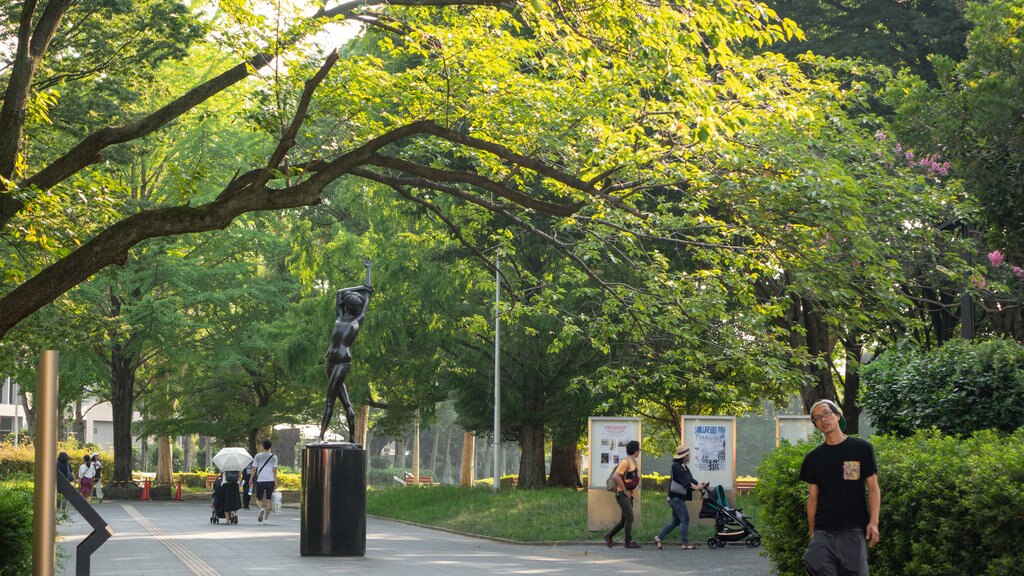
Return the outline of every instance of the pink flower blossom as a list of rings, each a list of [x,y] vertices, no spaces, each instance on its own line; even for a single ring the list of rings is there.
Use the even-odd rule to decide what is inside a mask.
[[[1016,277],[1021,278],[1024,274],[1024,269],[1023,269],[1019,266],[1014,266],[1012,270]]]
[[[1004,261],[1004,256],[1000,250],[994,250],[988,254],[988,258],[993,267],[999,268]]]
[[[895,152],[900,153],[902,152],[902,147],[900,143],[896,143],[895,146]]]
[[[984,277],[976,276],[971,276],[971,282],[974,287],[978,289],[985,289],[987,284]]]
[[[883,141],[887,140],[887,135],[880,129],[878,129],[874,135],[875,139],[878,141]]]
[[[914,159],[914,155],[913,152],[908,151],[904,153],[904,155],[906,160],[910,161]]]

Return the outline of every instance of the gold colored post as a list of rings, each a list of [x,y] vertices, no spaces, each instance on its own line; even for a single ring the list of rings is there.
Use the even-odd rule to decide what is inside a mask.
[[[56,452],[57,406],[59,379],[59,355],[57,350],[47,350],[42,352],[39,363],[35,403],[37,417],[33,444],[35,449],[34,478],[33,557],[33,576],[53,576],[55,565],[56,482]]]

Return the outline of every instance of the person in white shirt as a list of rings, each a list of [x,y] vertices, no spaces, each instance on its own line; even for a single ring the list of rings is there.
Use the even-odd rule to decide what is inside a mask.
[[[272,445],[268,438],[262,442],[263,451],[257,454],[254,458],[252,466],[252,478],[255,483],[255,494],[259,510],[258,522],[262,522],[269,517],[272,507],[272,496],[275,489],[278,463],[277,457],[270,452]]]
[[[94,479],[96,475],[96,471],[93,465],[90,455],[86,454],[84,457],[83,462],[80,466],[78,474],[79,480],[79,492],[84,497],[87,502],[91,501],[93,489]]]

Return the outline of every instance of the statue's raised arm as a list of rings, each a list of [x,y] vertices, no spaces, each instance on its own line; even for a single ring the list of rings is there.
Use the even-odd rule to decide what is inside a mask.
[[[363,262],[364,266],[366,270],[366,278],[364,286],[372,290],[371,279],[371,272],[372,262],[369,257],[364,257]]]

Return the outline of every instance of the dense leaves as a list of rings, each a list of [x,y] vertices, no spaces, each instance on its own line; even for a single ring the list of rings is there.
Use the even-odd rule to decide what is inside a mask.
[[[1011,432],[1024,425],[1024,347],[1011,340],[1000,339],[984,342],[954,340],[931,352],[891,350],[863,369],[865,388],[860,402],[871,414],[872,422],[879,431],[904,436],[912,434],[915,430],[932,427],[949,434],[965,434],[984,429]]]

